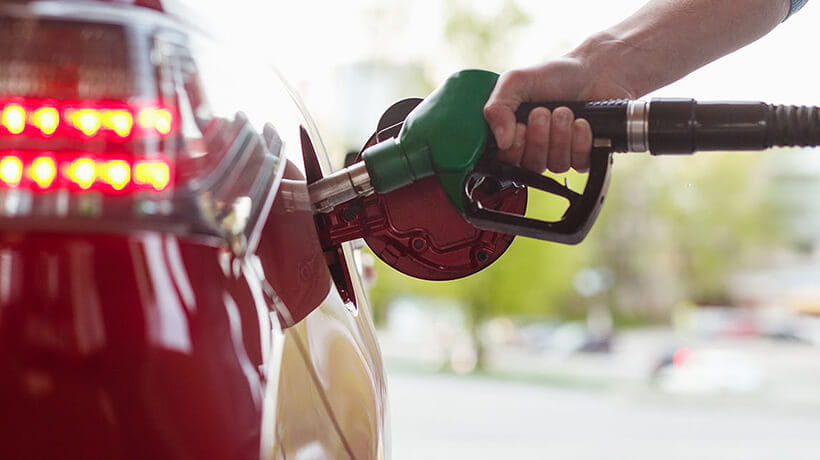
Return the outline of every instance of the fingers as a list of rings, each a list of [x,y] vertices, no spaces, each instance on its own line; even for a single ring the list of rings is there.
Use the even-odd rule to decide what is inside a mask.
[[[560,107],[551,112],[545,108],[535,108],[529,115],[527,125],[516,123],[515,112],[522,102],[531,100],[534,84],[532,72],[520,71],[510,71],[501,76],[484,108],[484,115],[492,131],[499,149],[499,159],[541,173],[548,169],[556,173],[566,172],[571,167],[582,172],[589,168],[589,154],[592,142],[592,133],[588,122],[584,120],[575,120],[572,111],[565,107]]]
[[[572,127],[573,121],[573,114],[571,110],[565,107],[559,107],[554,110],[552,117],[549,148],[547,158],[547,166],[550,171],[557,173],[564,173],[570,168],[571,162],[570,152],[572,147],[573,131]]]
[[[589,169],[590,164],[590,160],[589,156],[592,148],[592,134],[591,127],[588,121],[584,119],[578,119],[573,122],[573,139],[571,153],[571,162],[572,166],[576,171],[585,172]]]
[[[542,174],[547,169],[555,173],[563,173],[572,168],[580,172],[586,172],[589,168],[589,156],[592,145],[592,131],[589,122],[583,119],[575,119],[571,110],[565,107],[560,107],[551,112],[543,106],[530,111],[527,125],[518,123],[513,125],[513,141],[509,149],[499,151],[499,159]]]
[[[551,120],[551,112],[542,106],[531,111],[529,115],[525,135],[526,141],[526,145],[523,151],[524,154],[521,160],[520,165],[530,170],[540,173],[544,171],[547,167],[547,158],[549,150],[549,143]]]

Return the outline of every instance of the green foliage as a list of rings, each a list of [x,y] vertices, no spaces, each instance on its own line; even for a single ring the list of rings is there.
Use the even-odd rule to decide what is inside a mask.
[[[707,304],[728,302],[727,283],[732,272],[754,264],[780,243],[782,232],[772,217],[777,211],[771,200],[771,186],[764,160],[766,153],[702,153],[678,158],[618,157],[614,168],[612,184],[606,205],[591,236],[596,246],[594,263],[608,267],[615,275],[615,287],[611,302],[622,311],[638,314],[655,313],[655,317],[666,318],[672,305],[684,299]]]

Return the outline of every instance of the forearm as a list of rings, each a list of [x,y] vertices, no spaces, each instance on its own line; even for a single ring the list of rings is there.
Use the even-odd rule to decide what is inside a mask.
[[[675,81],[707,63],[734,51],[760,38],[782,22],[789,12],[790,4],[789,0],[653,0],[624,21],[590,38],[569,55],[579,59],[611,81],[617,81],[635,98]]]

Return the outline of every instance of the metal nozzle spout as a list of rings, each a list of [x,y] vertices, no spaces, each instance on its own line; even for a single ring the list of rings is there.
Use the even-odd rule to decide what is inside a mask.
[[[371,195],[374,191],[370,177],[364,162],[361,161],[308,185],[309,195],[315,211],[321,213],[329,212],[338,205],[345,203],[359,197]]]

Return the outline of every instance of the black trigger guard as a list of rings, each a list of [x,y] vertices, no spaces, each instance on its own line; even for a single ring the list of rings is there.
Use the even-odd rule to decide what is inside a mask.
[[[612,163],[612,150],[608,147],[596,147],[591,151],[589,177],[582,193],[578,193],[561,184],[553,179],[493,158],[485,158],[478,163],[465,187],[463,198],[466,220],[478,228],[501,233],[517,235],[565,244],[578,244],[585,238],[595,221],[603,204],[610,180],[610,167]],[[566,198],[571,204],[559,221],[549,221],[488,209],[472,197],[473,186],[485,178],[493,179],[500,184],[510,183],[537,189]]]

